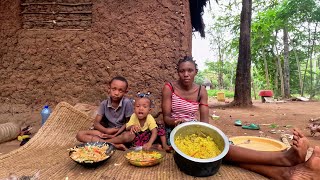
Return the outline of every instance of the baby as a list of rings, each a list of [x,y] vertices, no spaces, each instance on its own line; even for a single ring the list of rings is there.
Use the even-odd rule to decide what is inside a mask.
[[[118,136],[110,139],[106,139],[105,141],[110,143],[117,144],[125,144],[130,147],[131,146],[141,146],[148,151],[151,147],[162,150],[167,150],[168,146],[166,140],[164,129],[158,130],[158,125],[153,117],[150,113],[151,109],[151,100],[146,96],[138,96],[134,103],[134,112],[131,116],[127,124],[126,122],[125,129],[126,131]],[[158,136],[160,136],[162,147],[156,140]]]
[[[150,113],[151,107],[151,100],[145,97],[141,97],[143,98],[137,98],[134,105],[134,113],[131,117],[129,121],[126,125],[126,130],[131,132],[129,133],[134,134],[135,134],[135,137],[132,143],[134,147],[135,146],[143,146],[144,149],[150,149],[153,145],[157,137],[158,130],[157,129],[157,125],[155,120]]]

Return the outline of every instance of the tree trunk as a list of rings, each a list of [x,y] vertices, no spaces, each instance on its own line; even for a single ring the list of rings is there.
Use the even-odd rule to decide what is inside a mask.
[[[263,48],[262,50],[262,54],[264,62],[265,70],[266,81],[267,85],[266,89],[270,89],[269,75],[268,72],[268,65],[264,50]]]
[[[252,0],[242,0],[242,7],[241,16],[240,29],[239,50],[239,54],[236,73],[235,91],[234,100],[231,105],[240,106],[252,106],[251,93],[251,53],[250,40],[251,26],[252,4]]]
[[[282,94],[278,92],[280,92],[279,83],[279,71],[278,62],[277,49],[275,48],[276,44],[277,30],[276,33],[274,37],[274,43],[272,45],[272,49],[271,54],[272,52],[273,57],[275,57],[274,62],[276,69],[274,80],[274,91],[275,95],[273,96],[278,97],[280,96],[278,95]],[[276,49],[276,53],[275,54],[274,49]]]
[[[284,52],[284,72],[283,76],[284,82],[284,98],[290,98],[290,75],[289,58],[289,49],[288,36],[288,32],[287,27],[284,27],[283,30],[283,34]]]
[[[320,90],[320,83],[319,85],[320,79],[320,56],[318,56],[318,64],[317,62],[318,66],[318,69],[319,73],[317,78],[316,87],[314,91],[314,95],[316,95],[317,91]]]
[[[308,21],[308,33],[309,31],[308,36],[308,45],[309,43],[308,50],[308,57],[309,57],[310,57],[311,49],[310,51],[311,37],[311,31],[310,24]],[[303,83],[307,81],[305,81],[306,79],[306,74],[308,69],[309,59],[310,58],[308,58],[307,59],[306,66],[305,68],[303,80]],[[304,94],[305,86],[303,86],[302,93],[303,94]]]
[[[303,91],[302,93],[303,88],[303,84],[301,74],[301,70],[300,63],[299,59],[297,55],[296,49],[293,47],[293,49],[297,65],[298,70],[299,82],[300,91],[300,95],[303,96]]]
[[[219,89],[224,89],[223,84],[223,59],[220,45],[218,45],[218,54],[219,58],[218,63],[218,85]]]
[[[230,83],[230,87],[235,87],[233,85],[234,69],[234,68],[231,68],[231,72]],[[230,90],[233,91],[233,90],[234,89]],[[230,89],[232,88],[228,88]]]
[[[309,67],[310,71],[310,93],[314,92],[313,91],[313,63],[312,59],[313,49],[313,45],[311,45],[311,40],[309,37],[309,46],[311,46],[311,49],[309,53],[309,57],[310,65],[309,63],[310,69]],[[311,29],[309,28],[310,38],[311,36]]]
[[[256,92],[256,91],[253,78],[251,78],[252,83],[251,81],[252,86],[253,94],[255,101],[257,99]]]
[[[275,63],[276,67],[275,80],[274,79],[275,83],[275,93],[276,97],[278,97],[280,93],[279,92],[279,85],[278,87],[279,81],[278,83],[279,79],[279,73],[278,60],[276,56]]]
[[[281,61],[279,55],[277,47],[275,46],[276,51],[277,63],[279,75],[280,82],[281,84],[280,83],[281,89],[280,88],[281,96],[283,99],[284,97],[284,83],[282,69]]]
[[[312,61],[313,57],[313,53],[315,44],[317,29],[317,27],[318,23],[317,22],[315,28],[314,33],[314,37],[312,41],[312,43],[310,55],[310,95],[311,93],[310,100],[313,96],[311,95],[315,94],[313,86],[313,59]]]
[[[253,79],[254,74],[253,72],[251,76],[251,80],[253,95],[255,100],[257,100],[257,95],[255,86],[254,77]],[[256,72],[256,73],[257,75],[258,73],[256,71],[256,68],[254,68],[251,70]]]

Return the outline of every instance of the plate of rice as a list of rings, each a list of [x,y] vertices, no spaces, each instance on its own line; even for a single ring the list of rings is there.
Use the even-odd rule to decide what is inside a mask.
[[[185,154],[194,158],[205,159],[213,158],[221,154],[221,151],[213,140],[213,138],[209,136],[202,135],[196,134],[191,134],[184,137],[180,136],[176,137],[175,142],[176,146]]]
[[[149,150],[143,150],[142,147],[132,147],[134,148],[130,148],[125,155],[125,157],[128,161],[131,164],[135,166],[142,167],[154,166],[154,165],[158,164],[164,159],[165,153],[165,152],[157,150],[152,148]]]

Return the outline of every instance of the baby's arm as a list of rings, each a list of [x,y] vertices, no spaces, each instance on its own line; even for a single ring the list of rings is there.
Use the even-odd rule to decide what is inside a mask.
[[[112,136],[115,137],[120,134],[125,130],[126,130],[126,125],[125,124],[118,130],[119,131]]]
[[[140,132],[141,129],[140,126],[136,125],[130,125],[132,126],[128,126],[126,129],[128,132],[129,130],[131,134],[138,133],[136,132]]]
[[[157,137],[157,128],[153,128],[151,131],[151,133],[152,133],[150,138],[148,142],[147,143],[143,145],[143,149],[149,150],[156,139]]]
[[[135,118],[134,114],[133,114],[130,119],[126,124],[126,129],[128,132],[129,130],[131,134],[135,134],[136,132],[140,132],[141,129],[140,126],[134,123],[135,122],[134,120],[134,116]]]

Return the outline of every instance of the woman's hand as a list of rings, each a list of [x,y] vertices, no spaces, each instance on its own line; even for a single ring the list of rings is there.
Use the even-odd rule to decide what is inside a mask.
[[[178,119],[174,121],[175,125],[176,126],[182,123],[186,122],[186,120],[182,119]]]
[[[137,125],[133,125],[130,130],[130,133],[133,134],[135,133],[140,132],[141,129],[140,126]]]

